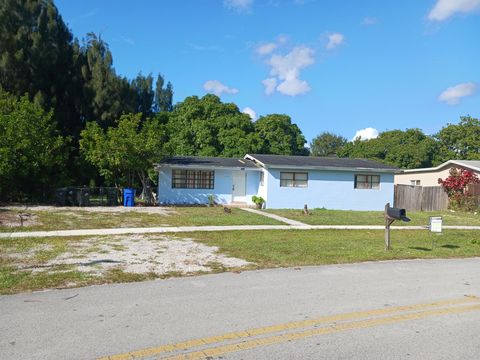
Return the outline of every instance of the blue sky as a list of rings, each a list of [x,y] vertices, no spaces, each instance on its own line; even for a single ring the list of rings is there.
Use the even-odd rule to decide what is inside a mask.
[[[166,0],[162,1],[90,0],[75,1],[62,0],[55,3],[76,37],[83,38],[87,32],[99,33],[111,48],[117,73],[132,78],[139,72],[164,75],[174,86],[174,101],[178,102],[191,95],[202,96],[208,92],[218,93],[224,102],[235,102],[240,109],[251,108],[258,116],[274,113],[287,113],[299,126],[308,140],[324,131],[334,132],[350,139],[361,129],[371,128],[380,131],[418,127],[431,135],[447,123],[456,123],[461,115],[480,116],[480,0],[406,0],[402,1],[358,0]],[[375,130],[362,131],[363,137],[374,136]]]

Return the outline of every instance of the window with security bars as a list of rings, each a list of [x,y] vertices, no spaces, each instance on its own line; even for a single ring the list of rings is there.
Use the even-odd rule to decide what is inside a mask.
[[[380,187],[380,176],[378,175],[365,175],[357,174],[359,175],[355,175],[355,186],[354,184],[355,189],[379,189]]]
[[[214,171],[206,170],[193,170],[173,169],[172,172],[172,188],[202,189],[214,189]]]
[[[280,172],[280,186],[283,187],[307,187],[308,185],[308,173],[304,172]]]

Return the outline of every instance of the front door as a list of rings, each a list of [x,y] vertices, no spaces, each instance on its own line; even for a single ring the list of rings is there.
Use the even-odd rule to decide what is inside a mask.
[[[246,172],[244,171],[233,171],[232,197],[232,202],[246,202]]]

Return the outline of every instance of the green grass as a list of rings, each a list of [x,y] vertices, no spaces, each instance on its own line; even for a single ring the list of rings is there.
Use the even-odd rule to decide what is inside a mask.
[[[448,230],[440,235],[433,234],[425,230],[402,230],[392,231],[392,251],[384,251],[384,232],[377,230],[290,230],[286,231],[215,232],[196,233],[188,236],[207,245],[219,247],[219,251],[230,256],[241,258],[256,263],[259,268],[348,263],[395,259],[434,258],[456,258],[480,256],[480,232],[464,230]],[[435,245],[432,251],[432,239]]]
[[[316,209],[311,210],[311,215],[304,215],[302,210],[292,209],[282,209],[278,210],[266,210],[264,211],[312,225],[384,225],[385,221],[383,211],[350,211],[338,210]],[[480,214],[475,215],[470,213],[443,211],[429,212],[407,212],[407,216],[412,220],[408,223],[397,221],[392,225],[428,225],[430,216],[443,216],[443,225],[480,225]]]
[[[433,234],[426,230],[392,230],[392,251],[384,251],[384,232],[379,230],[283,230],[265,231],[252,231],[205,232],[177,234],[171,238],[190,238],[210,246],[217,246],[220,253],[246,260],[255,263],[247,269],[348,263],[383,260],[400,259],[459,258],[480,256],[480,232],[469,230],[446,230],[441,235]],[[33,272],[31,268],[38,268],[63,252],[71,250],[70,246],[85,238],[74,237],[50,238],[0,239],[0,294],[8,294],[50,288],[61,288],[105,283],[143,281],[160,277],[182,276],[178,273],[172,273],[160,276],[152,273],[142,274],[132,274],[119,269],[113,269],[100,276],[76,271],[72,265],[50,266],[41,271]],[[233,271],[238,269],[227,269],[220,264],[212,264],[212,272]],[[32,254],[31,249],[45,248],[33,256],[22,256],[22,254]],[[109,241],[109,237],[98,237],[99,243]],[[23,257],[11,258],[12,254],[19,254]],[[20,271],[19,264],[25,269]]]
[[[156,214],[135,211],[108,213],[110,212],[91,212],[82,210],[56,209],[49,211],[28,210],[29,213],[36,215],[38,224],[21,228],[19,223],[15,228],[0,225],[0,232],[21,231],[50,230],[85,229],[131,227],[183,226],[224,225],[274,225],[283,224],[275,220],[247,212],[233,207],[231,214],[225,214],[222,207],[167,207],[168,215]],[[16,215],[19,211],[13,210],[0,209],[0,220],[2,214],[10,213]]]

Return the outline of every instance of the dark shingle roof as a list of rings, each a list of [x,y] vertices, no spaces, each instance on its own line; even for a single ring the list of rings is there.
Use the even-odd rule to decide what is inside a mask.
[[[245,159],[230,158],[212,157],[190,156],[174,156],[163,159],[160,164],[174,165],[187,166],[194,166],[217,167],[224,167],[253,168],[257,167],[252,161]]]
[[[267,155],[259,154],[250,154],[249,157],[256,159],[262,163],[267,167],[296,167],[303,168],[307,167],[332,168],[343,168],[366,169],[390,170],[394,171],[399,169],[398,168],[380,163],[379,162],[363,159],[340,158],[332,157],[300,156]]]

